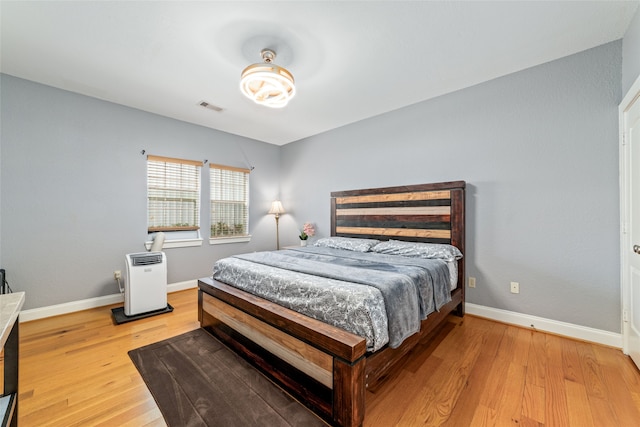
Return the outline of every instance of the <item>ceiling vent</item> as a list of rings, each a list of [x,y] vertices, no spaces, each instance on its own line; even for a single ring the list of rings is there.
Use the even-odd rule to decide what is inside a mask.
[[[209,103],[205,101],[201,101],[197,104],[199,105],[210,110],[217,112],[222,112],[223,110],[223,108],[217,106]]]

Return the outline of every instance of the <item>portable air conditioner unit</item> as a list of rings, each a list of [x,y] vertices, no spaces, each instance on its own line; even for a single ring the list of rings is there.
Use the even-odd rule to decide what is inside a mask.
[[[124,293],[124,315],[129,316],[150,312],[167,308],[167,280],[166,257],[164,252],[144,252],[140,253],[126,254],[125,288]]]

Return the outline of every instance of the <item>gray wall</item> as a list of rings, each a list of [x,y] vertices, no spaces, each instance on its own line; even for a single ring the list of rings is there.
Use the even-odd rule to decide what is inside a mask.
[[[468,183],[467,204],[467,273],[477,278],[477,288],[467,290],[468,302],[620,333],[618,150],[618,123],[617,106],[621,99],[622,42],[618,41],[565,58],[284,146],[282,152],[282,199],[292,214],[284,216],[280,239],[295,243],[298,228],[306,221],[317,222],[322,236],[329,233],[329,195],[330,191],[465,179]],[[509,281],[520,281],[520,295],[509,293]]]
[[[210,246],[206,238],[202,247],[167,249],[169,284],[209,275],[213,260],[229,254],[275,247],[275,226],[273,218],[266,215],[272,200],[278,196],[279,147],[189,124],[49,87],[1,74],[2,155],[1,160],[1,218],[2,266],[14,291],[26,291],[26,309],[119,293],[112,271],[123,270],[125,253],[144,251],[146,236],[146,157],[140,154],[143,149],[150,154],[200,160],[235,166],[247,166],[244,153],[255,169],[251,175],[250,231],[253,235],[251,243]],[[202,224],[208,224],[209,214],[205,199],[202,205]],[[203,175],[203,193],[208,195],[208,169]],[[203,225],[204,237],[208,237],[207,226]]]
[[[636,13],[623,39],[623,59],[622,82],[622,95],[626,94],[637,78],[640,77],[640,8]]]

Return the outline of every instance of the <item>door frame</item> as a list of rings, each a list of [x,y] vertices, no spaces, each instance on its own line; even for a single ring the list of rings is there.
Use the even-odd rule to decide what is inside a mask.
[[[620,226],[620,244],[621,266],[620,276],[621,284],[621,324],[623,349],[624,354],[629,354],[629,322],[630,282],[628,249],[631,244],[628,230],[630,218],[628,216],[630,203],[629,196],[630,166],[629,151],[629,147],[625,140],[626,138],[625,132],[626,126],[625,114],[634,102],[640,102],[640,75],[638,77],[625,96],[619,106],[619,157],[620,217],[621,221]]]

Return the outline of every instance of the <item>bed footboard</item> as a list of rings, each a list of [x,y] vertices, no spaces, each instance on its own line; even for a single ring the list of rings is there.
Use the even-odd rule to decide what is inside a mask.
[[[366,342],[363,338],[303,315],[209,278],[199,279],[198,315],[201,326],[232,349],[268,377],[330,424],[341,426],[361,426],[364,418]]]

